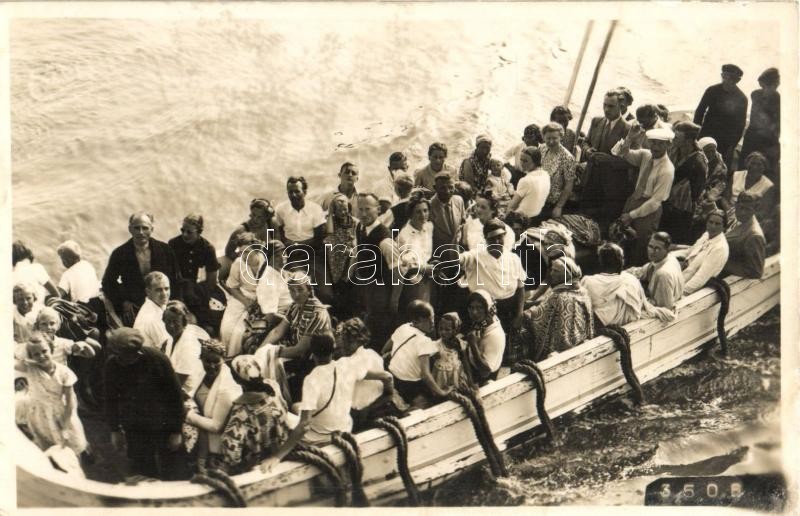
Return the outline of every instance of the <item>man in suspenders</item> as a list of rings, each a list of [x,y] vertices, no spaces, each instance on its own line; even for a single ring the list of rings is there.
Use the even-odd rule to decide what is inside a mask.
[[[297,404],[300,414],[299,429],[305,429],[302,438],[303,442],[314,444],[329,442],[331,434],[336,431],[348,432],[352,431],[353,423],[351,416],[354,389],[357,382],[363,380],[378,380],[384,383],[384,394],[392,394],[392,375],[382,370],[370,369],[367,365],[351,360],[333,360],[334,338],[329,334],[322,334],[311,337],[310,350],[316,366],[304,379],[302,391],[302,401]]]

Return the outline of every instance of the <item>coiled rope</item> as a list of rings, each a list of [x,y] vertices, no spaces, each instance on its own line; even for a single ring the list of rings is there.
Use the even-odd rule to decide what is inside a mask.
[[[203,473],[199,473],[193,476],[190,481],[191,483],[204,484],[222,492],[231,504],[232,507],[247,507],[247,502],[242,492],[230,476],[218,469],[210,469]]]
[[[713,277],[706,283],[705,287],[713,288],[720,297],[720,307],[717,320],[717,332],[722,354],[727,356],[728,346],[727,337],[725,327],[725,319],[729,311],[731,294],[729,284],[722,279],[717,277]]]
[[[355,507],[367,507],[370,505],[363,488],[363,464],[361,460],[360,450],[356,440],[350,433],[337,431],[332,434],[331,441],[336,446],[343,452],[346,458],[349,469],[351,484],[351,505]]]
[[[452,392],[448,395],[448,399],[460,405],[464,410],[471,422],[477,439],[481,445],[490,467],[492,474],[496,477],[508,476],[502,455],[497,447],[492,435],[491,430],[486,419],[482,404],[475,392],[470,389],[464,389],[459,392]]]
[[[345,483],[329,456],[322,450],[315,446],[303,444],[299,444],[285,457],[289,460],[298,462],[314,466],[327,475],[333,484],[335,492],[335,506],[340,507],[344,506],[347,500]]]
[[[375,421],[376,426],[383,429],[392,436],[397,448],[397,466],[411,505],[417,507],[421,505],[421,499],[419,491],[415,483],[408,467],[408,442],[405,430],[399,420],[392,416],[388,416]]]
[[[546,410],[545,404],[546,396],[546,385],[543,373],[535,362],[529,359],[524,359],[512,365],[512,371],[525,374],[532,383],[536,392],[536,406],[538,418],[544,427],[548,438],[551,442],[555,440],[555,431],[554,426]]]
[[[621,366],[626,380],[633,392],[634,399],[637,405],[641,405],[644,401],[644,394],[640,383],[633,368],[630,344],[630,337],[626,329],[618,325],[609,325],[600,329],[598,333],[611,339],[615,344],[617,349],[620,353],[621,359]]]

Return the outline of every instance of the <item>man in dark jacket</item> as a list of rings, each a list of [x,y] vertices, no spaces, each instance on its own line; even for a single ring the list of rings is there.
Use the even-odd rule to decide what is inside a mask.
[[[116,312],[121,315],[123,322],[126,326],[132,326],[138,310],[145,298],[144,276],[150,272],[157,271],[164,273],[169,279],[171,285],[177,285],[180,277],[174,253],[168,244],[154,239],[150,236],[153,230],[153,216],[143,211],[131,215],[128,228],[132,238],[112,251],[102,281],[103,294],[111,301]],[[173,291],[173,297],[178,297]]]
[[[110,332],[107,345],[109,356],[104,369],[106,419],[111,431],[111,443],[118,451],[127,446],[128,457],[132,460],[133,473],[163,480],[177,480],[186,478],[188,472],[181,442],[181,430],[184,417],[181,386],[168,358],[158,349],[143,346],[144,336],[139,330],[124,327]]]
[[[743,134],[746,122],[748,102],[746,95],[738,88],[737,84],[741,79],[743,72],[738,66],[731,64],[724,64],[722,68],[722,82],[707,88],[694,114],[694,123],[702,126],[699,137],[709,136],[715,138],[720,154],[731,171],[733,152]]]

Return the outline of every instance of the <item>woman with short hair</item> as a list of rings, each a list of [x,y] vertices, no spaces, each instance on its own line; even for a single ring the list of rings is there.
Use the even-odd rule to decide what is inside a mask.
[[[408,221],[400,231],[397,239],[400,253],[400,271],[403,275],[403,286],[398,306],[405,307],[414,299],[430,303],[431,281],[430,275],[433,268],[428,263],[433,254],[433,224],[429,221],[430,203],[422,194],[410,197],[407,205]]]
[[[167,332],[172,337],[173,345],[169,357],[183,389],[190,394],[198,387],[204,373],[203,366],[200,358],[201,352],[201,342],[211,338],[206,331],[194,323],[195,319],[184,303],[178,300],[170,300],[165,307],[162,319]]]
[[[575,184],[576,174],[576,160],[561,143],[564,133],[564,129],[559,123],[551,122],[544,126],[542,130],[544,143],[539,146],[542,155],[541,166],[550,174],[550,188],[541,217],[546,218],[556,218],[561,216],[565,207],[569,201]]]
[[[225,282],[232,266],[232,262],[237,258],[240,251],[241,238],[243,233],[251,233],[258,241],[267,242],[276,238],[278,226],[274,223],[275,210],[269,199],[257,198],[251,201],[249,205],[249,218],[234,229],[229,238],[224,251],[225,255],[219,261],[221,267],[218,274],[221,283]]]

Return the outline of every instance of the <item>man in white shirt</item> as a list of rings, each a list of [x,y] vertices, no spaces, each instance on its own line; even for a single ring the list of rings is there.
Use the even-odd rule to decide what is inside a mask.
[[[147,274],[144,279],[146,298],[135,319],[133,328],[141,331],[144,337],[144,345],[156,348],[169,355],[171,354],[172,340],[167,331],[163,321],[163,313],[170,296],[170,282],[166,275],[156,270]]]
[[[534,169],[529,171],[519,182],[515,193],[508,207],[509,211],[514,211],[519,213],[529,219],[538,216],[544,206],[550,191],[550,175],[546,170],[541,167],[542,155],[539,148],[534,147],[527,156],[532,160]]]
[[[518,255],[503,249],[503,242],[506,232],[505,224],[497,219],[493,219],[484,224],[484,235],[487,246],[461,254],[459,261],[464,270],[467,283],[470,293],[481,289],[487,291],[497,303],[497,315],[506,333],[513,327],[518,329],[521,325],[524,300],[524,285],[526,275]]]
[[[670,129],[652,129],[646,132],[649,149],[632,150],[630,146],[633,140],[638,138],[643,130],[638,123],[634,123],[624,141],[615,145],[612,153],[625,159],[629,163],[640,168],[634,191],[626,202],[619,220],[623,225],[632,227],[636,232],[636,237],[626,244],[626,254],[629,259],[629,265],[639,266],[647,262],[647,245],[653,232],[657,231],[662,211],[662,203],[668,199],[674,176],[674,167],[666,152],[674,135]]]
[[[398,327],[387,342],[382,351],[384,355],[389,357],[388,371],[395,377],[395,388],[407,403],[413,403],[415,398],[420,395],[429,398],[433,396],[441,398],[447,395],[449,391],[444,390],[438,386],[431,373],[430,366],[430,357],[438,352],[438,345],[426,335],[432,332],[434,323],[434,312],[430,304],[422,301],[412,301],[407,308],[407,316],[411,321]]]
[[[657,232],[651,236],[647,251],[650,262],[641,267],[633,267],[624,271],[629,273],[641,281],[649,298],[655,306],[667,308],[673,310],[676,303],[682,296],[684,287],[684,281],[681,267],[676,258],[668,253],[672,243],[669,233]]]
[[[351,213],[358,214],[358,208],[359,196],[356,187],[359,177],[359,171],[357,166],[350,162],[346,162],[341,165],[338,176],[340,181],[336,190],[325,195],[320,203],[323,210],[328,211],[331,202],[334,196],[338,193],[345,194],[351,207]]]
[[[704,287],[709,279],[720,274],[726,264],[729,254],[729,248],[724,231],[728,222],[726,212],[722,210],[714,210],[706,216],[706,232],[690,247],[670,253],[680,261],[683,269],[684,287],[683,296],[690,295]]]
[[[57,252],[62,263],[66,270],[62,275],[58,285],[58,288],[63,298],[73,301],[87,302],[92,298],[99,296],[99,287],[100,283],[95,270],[91,263],[81,258],[81,249],[78,243],[71,240],[67,240],[57,247]]]
[[[325,215],[321,207],[316,203],[306,199],[308,186],[306,178],[290,176],[286,184],[288,201],[283,201],[276,206],[276,220],[281,233],[281,239],[286,245],[297,244],[307,244],[311,242],[317,230],[325,223]]]
[[[348,432],[352,430],[353,422],[350,412],[353,405],[353,397],[356,384],[363,380],[382,380],[386,392],[390,394],[392,387],[392,376],[384,371],[375,371],[353,360],[341,360],[333,361],[334,338],[327,334],[312,336],[310,346],[311,354],[316,366],[304,379],[302,391],[302,400],[297,406],[300,412],[299,428],[306,428],[301,441],[314,444],[329,442],[331,434],[336,431]]]

